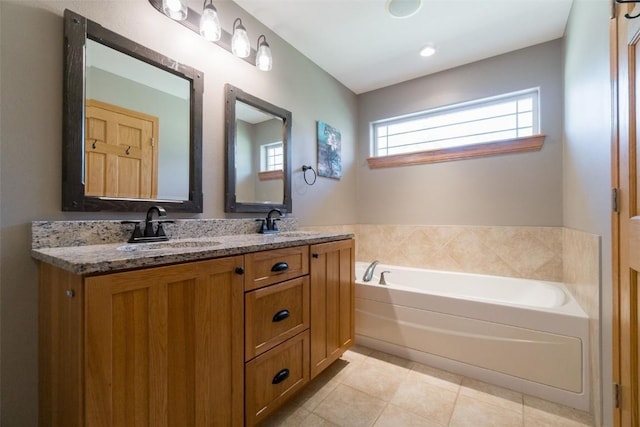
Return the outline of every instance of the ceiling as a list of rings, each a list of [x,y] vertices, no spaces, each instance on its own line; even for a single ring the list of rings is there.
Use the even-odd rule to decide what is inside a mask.
[[[422,0],[422,6],[414,16],[401,19],[391,17],[386,10],[386,0],[233,0],[240,6],[355,93],[362,93],[547,41],[562,37],[573,0]],[[426,44],[433,44],[437,49],[436,54],[427,58],[419,56],[419,52]]]

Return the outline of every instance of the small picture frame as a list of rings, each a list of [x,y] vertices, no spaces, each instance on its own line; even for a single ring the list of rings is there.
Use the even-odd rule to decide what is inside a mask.
[[[317,136],[318,158],[318,175],[324,177],[336,179],[340,179],[342,175],[341,154],[341,135],[339,130],[321,121],[317,121]]]

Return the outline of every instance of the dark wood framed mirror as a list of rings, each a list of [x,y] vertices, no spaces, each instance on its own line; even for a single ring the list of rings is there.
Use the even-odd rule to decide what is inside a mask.
[[[203,73],[189,66],[182,64],[113,32],[90,20],[69,10],[64,11],[64,66],[62,211],[146,211],[151,205],[160,204],[169,211],[201,213],[203,209],[202,180],[202,141]]]
[[[227,83],[226,88],[226,159],[225,208],[226,212],[262,213],[274,209],[279,209],[283,214],[292,212],[291,187],[291,136],[292,114],[288,111],[247,93]]]

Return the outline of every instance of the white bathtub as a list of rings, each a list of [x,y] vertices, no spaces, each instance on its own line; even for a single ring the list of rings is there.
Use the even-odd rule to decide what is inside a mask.
[[[562,283],[420,269],[378,264],[372,281],[365,283],[361,280],[368,263],[357,262],[356,267],[356,341],[360,344],[481,380],[584,410],[589,410],[588,358],[588,317]],[[381,271],[390,271],[385,276],[388,285],[378,285]]]

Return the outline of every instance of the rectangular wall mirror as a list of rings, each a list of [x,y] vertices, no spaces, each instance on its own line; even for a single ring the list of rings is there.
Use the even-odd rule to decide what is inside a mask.
[[[66,9],[65,14],[65,56],[63,168],[63,210],[78,211],[110,210],[115,211],[144,211],[152,204],[160,203],[168,210],[188,212],[202,212],[202,115],[203,73],[188,66],[179,63],[104,28],[98,24]]]
[[[266,212],[275,208],[284,212],[291,212],[290,171],[290,157],[291,113],[232,86],[226,84],[226,128],[227,150],[226,212]]]

